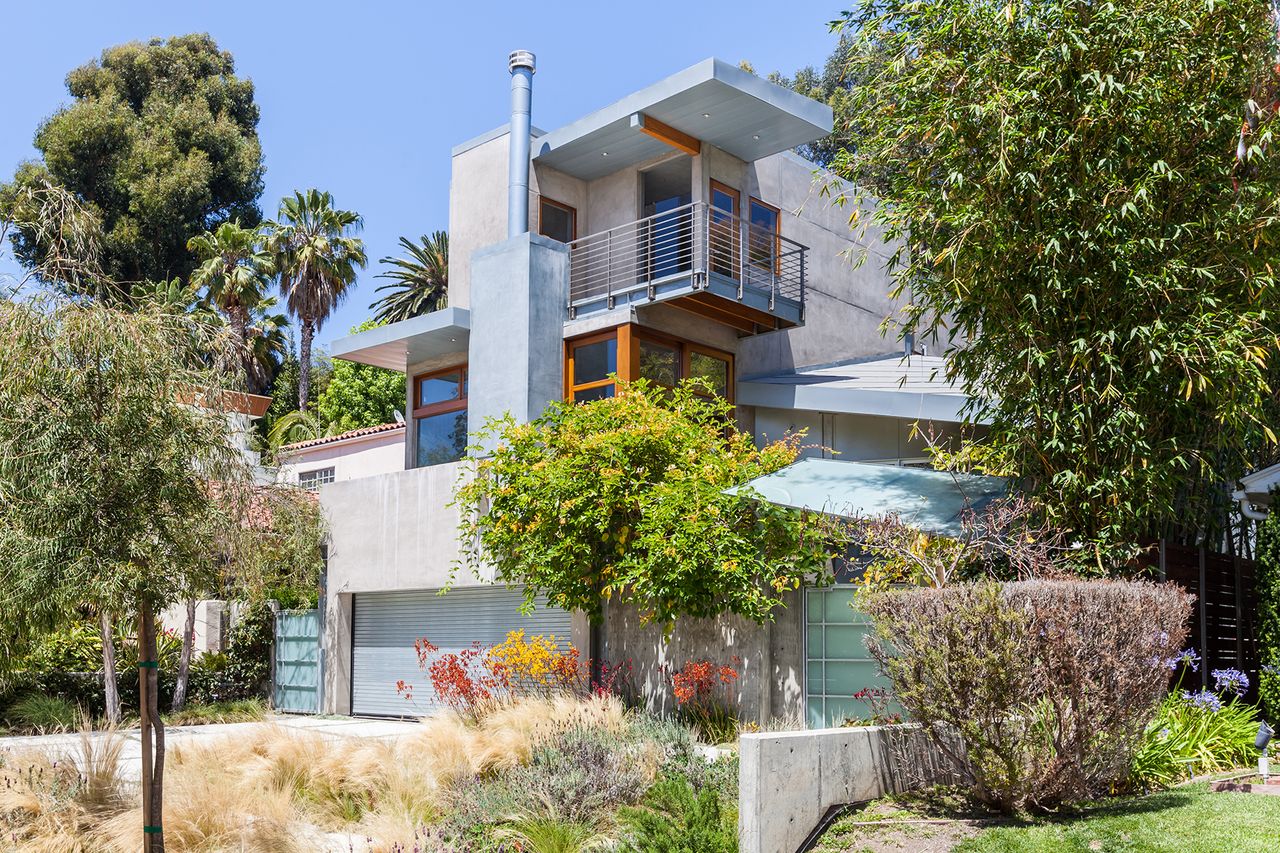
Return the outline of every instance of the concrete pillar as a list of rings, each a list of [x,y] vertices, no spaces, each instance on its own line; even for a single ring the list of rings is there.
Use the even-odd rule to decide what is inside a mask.
[[[522,423],[541,415],[550,401],[563,398],[563,325],[567,315],[569,276],[569,254],[566,245],[535,234],[521,234],[473,253],[471,267],[471,330],[469,348],[468,430],[479,431],[487,420],[509,412]]]

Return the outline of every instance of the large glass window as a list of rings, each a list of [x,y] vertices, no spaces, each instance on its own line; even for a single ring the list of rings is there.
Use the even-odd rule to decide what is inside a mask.
[[[663,385],[674,387],[681,377],[681,359],[678,345],[668,345],[654,341],[640,339],[639,344],[639,378]]]
[[[717,355],[705,351],[689,349],[689,378],[700,380],[712,393],[725,398],[729,398],[730,364],[728,358]]]
[[[468,440],[467,403],[467,372],[465,367],[458,367],[415,377],[414,422],[416,445],[416,467],[422,467],[458,461],[465,455]]]
[[[576,212],[573,207],[542,197],[539,206],[539,234],[564,243],[568,243],[576,239]]]
[[[644,379],[654,384],[673,387],[688,378],[699,378],[703,384],[700,393],[715,394],[731,401],[733,392],[733,360],[730,354],[655,332],[633,324],[625,324],[614,329],[567,343],[566,396],[575,401],[595,400],[613,395],[615,388],[614,375],[625,381]]]
[[[570,344],[567,372],[570,396],[575,400],[591,400],[612,396],[614,387],[613,375],[618,373],[618,343],[616,332],[611,332],[604,336],[597,336]]]

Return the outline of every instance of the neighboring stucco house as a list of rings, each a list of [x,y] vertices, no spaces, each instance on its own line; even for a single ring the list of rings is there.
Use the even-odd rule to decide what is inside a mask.
[[[816,724],[859,710],[850,695],[874,678],[843,589],[796,592],[773,624],[761,627],[736,619],[684,620],[668,641],[621,606],[609,606],[603,626],[591,629],[584,617],[543,606],[528,618],[517,612],[522,593],[454,572],[458,517],[450,504],[470,431],[505,411],[524,421],[535,417],[554,399],[591,400],[613,393],[611,374],[670,383],[693,375],[709,379],[737,406],[739,422],[761,442],[806,428],[820,455],[898,465],[919,464],[927,450],[911,425],[925,421],[944,434],[955,431],[966,398],[940,378],[941,358],[914,352],[908,360],[879,329],[898,310],[881,262],[856,266],[848,213],[818,192],[825,176],[791,149],[831,132],[830,108],[716,59],[703,61],[554,131],[544,132],[528,125],[533,56],[512,54],[512,122],[453,149],[449,231],[451,244],[449,307],[434,313],[336,340],[332,356],[405,373],[408,422],[398,466],[383,473],[344,479],[336,453],[332,481],[317,491],[331,526],[324,623],[324,711],[399,716],[423,710],[397,695],[396,680],[421,680],[412,643],[423,635],[445,650],[498,641],[513,627],[570,638],[583,652],[633,662],[639,686],[658,707],[670,702],[659,667],[698,658],[741,658],[740,709],[746,720],[803,714]],[[296,471],[318,465],[317,445],[297,447]],[[328,444],[331,450],[353,448],[364,436]],[[883,257],[878,234],[866,246]]]
[[[285,445],[280,448],[276,482],[296,485],[314,492],[326,484],[406,470],[405,439],[406,428],[404,423],[390,423],[353,430],[343,433]]]

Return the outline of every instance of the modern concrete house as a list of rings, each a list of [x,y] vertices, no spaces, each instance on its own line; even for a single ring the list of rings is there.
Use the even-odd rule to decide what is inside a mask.
[[[700,658],[741,658],[740,711],[747,720],[802,714],[817,725],[860,710],[850,696],[874,678],[849,607],[850,589],[797,591],[772,624],[762,627],[735,619],[682,622],[669,640],[614,605],[595,629],[582,616],[543,606],[530,617],[517,612],[522,592],[454,573],[457,517],[450,500],[463,469],[467,435],[491,416],[537,417],[552,399],[593,400],[613,393],[613,375],[669,383],[701,376],[737,405],[738,421],[762,442],[806,428],[818,455],[902,466],[919,463],[926,452],[915,423],[954,431],[966,399],[939,377],[941,358],[916,352],[906,358],[879,326],[897,310],[882,263],[855,264],[848,209],[836,208],[819,190],[828,176],[791,150],[831,132],[831,109],[717,59],[708,59],[548,133],[530,126],[534,56],[522,51],[511,55],[512,121],[456,147],[452,153],[449,308],[347,337],[333,344],[332,356],[404,372],[408,421],[401,464],[395,471],[330,482],[317,491],[331,523],[324,621],[324,711],[365,715],[406,715],[425,710],[422,689],[413,706],[397,695],[396,680],[422,681],[412,644],[421,636],[445,650],[499,641],[513,628],[558,635],[613,662],[632,660],[638,685],[656,707],[670,702],[659,667]],[[884,255],[875,234],[866,248]]]

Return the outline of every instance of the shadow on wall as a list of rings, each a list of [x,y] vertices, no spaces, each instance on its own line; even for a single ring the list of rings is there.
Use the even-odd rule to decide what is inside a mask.
[[[633,606],[607,602],[602,630],[602,657],[613,665],[631,662],[633,683],[649,710],[665,714],[675,712],[677,705],[672,692],[670,674],[689,662],[703,660],[733,666],[740,675],[733,687],[738,719],[763,725],[774,719],[788,717],[803,718],[803,613],[801,593],[787,593],[786,605],[775,612],[773,622],[762,626],[737,616],[723,616],[712,619],[680,619],[668,639],[658,626],[642,624],[638,610]]]

